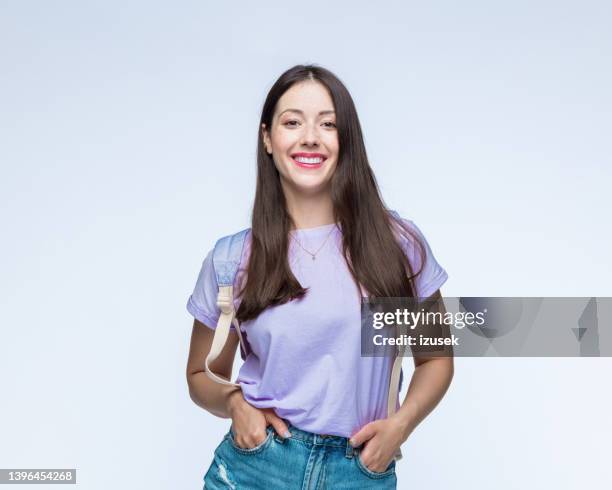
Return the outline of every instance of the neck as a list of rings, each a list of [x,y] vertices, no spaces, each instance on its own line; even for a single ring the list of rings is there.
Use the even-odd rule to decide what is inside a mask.
[[[307,228],[311,228],[335,223],[332,200],[329,192],[325,192],[308,194],[292,192],[286,190],[285,195],[289,214],[293,218],[294,229]]]

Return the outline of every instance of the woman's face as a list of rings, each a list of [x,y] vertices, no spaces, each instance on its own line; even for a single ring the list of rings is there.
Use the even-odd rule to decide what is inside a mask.
[[[316,81],[304,81],[294,85],[282,95],[278,102],[273,117],[270,132],[262,125],[263,137],[267,152],[272,155],[284,188],[288,187],[294,191],[310,194],[316,193],[327,188],[337,164],[339,148],[336,120],[333,102],[325,86]]]

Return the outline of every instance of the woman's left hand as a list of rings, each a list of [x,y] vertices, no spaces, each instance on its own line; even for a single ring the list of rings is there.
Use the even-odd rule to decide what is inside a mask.
[[[365,444],[360,453],[361,461],[369,470],[376,472],[383,472],[386,470],[393,459],[396,451],[407,438],[402,421],[395,416],[389,418],[376,420],[365,425],[356,433],[350,438],[351,444],[355,447]]]

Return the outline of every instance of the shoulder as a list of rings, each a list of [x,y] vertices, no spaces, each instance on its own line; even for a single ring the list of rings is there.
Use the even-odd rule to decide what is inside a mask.
[[[231,253],[240,248],[249,241],[251,233],[251,228],[244,228],[219,237],[215,240],[213,250],[216,255]]]
[[[393,231],[405,252],[410,252],[408,256],[413,256],[415,252],[419,248],[419,241],[424,247],[427,243],[424,235],[421,230],[410,217],[400,215],[394,211],[390,211],[392,218]]]
[[[243,246],[250,238],[251,232],[251,228],[245,228],[230,234],[219,237],[215,242],[214,251],[218,253],[217,251],[224,251],[221,253],[227,253],[232,251]]]
[[[209,252],[208,256],[215,274],[218,284],[235,284],[237,276],[245,270],[251,246],[251,228],[245,228],[230,234],[225,235],[217,239],[214,246]]]
[[[444,282],[448,279],[448,275],[446,271],[440,264],[436,258],[431,246],[424,233],[418,225],[411,218],[396,216],[396,224],[399,230],[400,243],[416,275],[415,279],[418,295],[424,297],[428,297],[441,287]]]

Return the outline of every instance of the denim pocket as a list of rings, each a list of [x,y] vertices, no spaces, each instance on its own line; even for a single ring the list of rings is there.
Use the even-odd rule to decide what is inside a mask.
[[[231,427],[228,433],[227,437],[233,449],[239,453],[249,455],[258,454],[271,444],[274,429],[270,425],[266,429],[267,434],[265,439],[261,443],[256,446],[252,448],[243,448],[237,445],[234,438],[234,433]]]
[[[381,472],[372,471],[365,466],[361,460],[361,453],[360,451],[354,459],[358,468],[367,476],[371,478],[376,479],[386,477],[395,473],[396,462],[394,458],[385,471]]]

